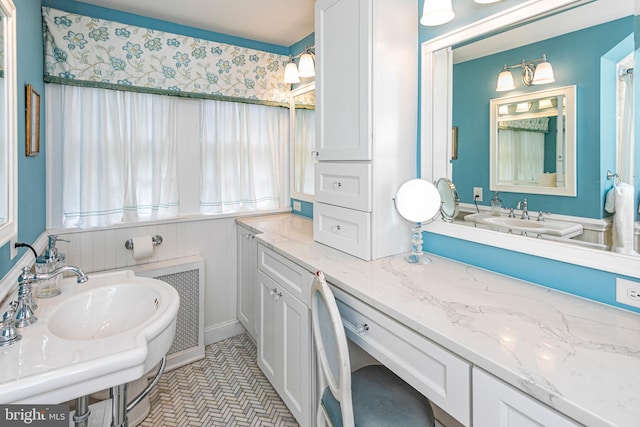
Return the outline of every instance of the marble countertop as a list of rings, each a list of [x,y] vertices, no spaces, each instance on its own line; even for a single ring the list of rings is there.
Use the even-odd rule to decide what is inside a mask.
[[[286,214],[237,219],[238,223],[260,234],[256,237],[260,242],[312,272],[322,269],[330,282],[495,376],[587,426],[640,426],[640,315],[436,256],[431,254],[432,263],[425,265],[406,264],[401,255],[366,262],[312,240],[312,220],[296,215]]]

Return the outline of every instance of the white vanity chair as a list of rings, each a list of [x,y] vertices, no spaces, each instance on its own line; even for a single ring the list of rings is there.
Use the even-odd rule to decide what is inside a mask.
[[[378,426],[411,427],[435,425],[433,411],[429,400],[384,366],[380,365],[372,365],[361,368],[352,373],[346,335],[334,296],[328,285],[322,272],[317,271],[311,289],[312,328],[317,352],[319,368],[319,380],[322,391],[317,413],[318,426],[326,425],[352,427]]]

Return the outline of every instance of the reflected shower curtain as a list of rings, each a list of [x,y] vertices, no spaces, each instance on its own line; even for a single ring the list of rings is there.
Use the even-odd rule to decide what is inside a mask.
[[[633,73],[627,73],[622,76],[622,84],[624,85],[623,98],[619,104],[621,107],[621,112],[619,113],[620,129],[618,133],[617,152],[617,171],[622,181],[633,185],[633,180],[634,172],[633,168],[634,162],[634,133],[633,118],[634,114],[633,77]]]
[[[499,134],[498,159],[498,179],[499,183],[506,182],[520,182],[524,183],[538,180],[540,174],[544,172],[544,133],[540,132],[500,129]]]
[[[314,190],[314,162],[313,157],[309,154],[314,150],[315,144],[315,110],[305,109],[300,108],[295,110],[295,159],[294,163],[295,167],[294,187],[294,191],[301,193],[313,194]]]

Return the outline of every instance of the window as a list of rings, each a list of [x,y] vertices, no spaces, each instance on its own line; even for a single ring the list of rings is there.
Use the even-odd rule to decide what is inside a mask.
[[[50,84],[46,88],[48,196],[48,227],[100,227],[120,223],[172,218],[202,213],[208,214],[273,209],[285,205],[286,149],[288,138],[288,112],[285,108],[207,100],[203,100]]]

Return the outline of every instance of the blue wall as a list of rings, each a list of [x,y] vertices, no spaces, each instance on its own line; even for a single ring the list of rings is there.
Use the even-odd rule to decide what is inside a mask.
[[[45,138],[44,101],[42,27],[41,20],[41,0],[19,0],[14,2],[16,7],[17,43],[17,64],[18,158],[18,241],[32,244],[45,229],[46,222],[45,197],[45,153],[46,143]],[[25,84],[31,84],[41,96],[41,118],[40,155],[33,157],[25,157]],[[14,260],[10,260],[10,245],[6,244],[0,250],[0,277],[4,276],[24,253],[26,249],[19,249],[18,256]]]
[[[633,18],[629,17],[540,42],[459,64],[454,65],[453,104],[453,125],[458,127],[458,159],[453,161],[453,181],[456,185],[462,202],[473,203],[472,187],[484,187],[486,195],[489,188],[489,143],[490,99],[572,85],[577,85],[577,197],[548,196],[507,192],[500,194],[505,206],[513,206],[524,197],[528,199],[531,209],[561,214],[602,219],[605,193],[600,182],[606,179],[604,174],[598,173],[601,169],[600,134],[600,58],[633,32]],[[519,78],[521,69],[513,69],[516,89],[506,93],[495,92],[497,75],[503,64],[518,64],[522,59],[533,60],[540,58],[544,52],[553,67],[556,81],[550,85],[525,87]],[[615,151],[615,139],[602,142],[614,155]],[[608,167],[613,170],[615,166],[609,163]],[[626,53],[631,53],[631,45]]]

